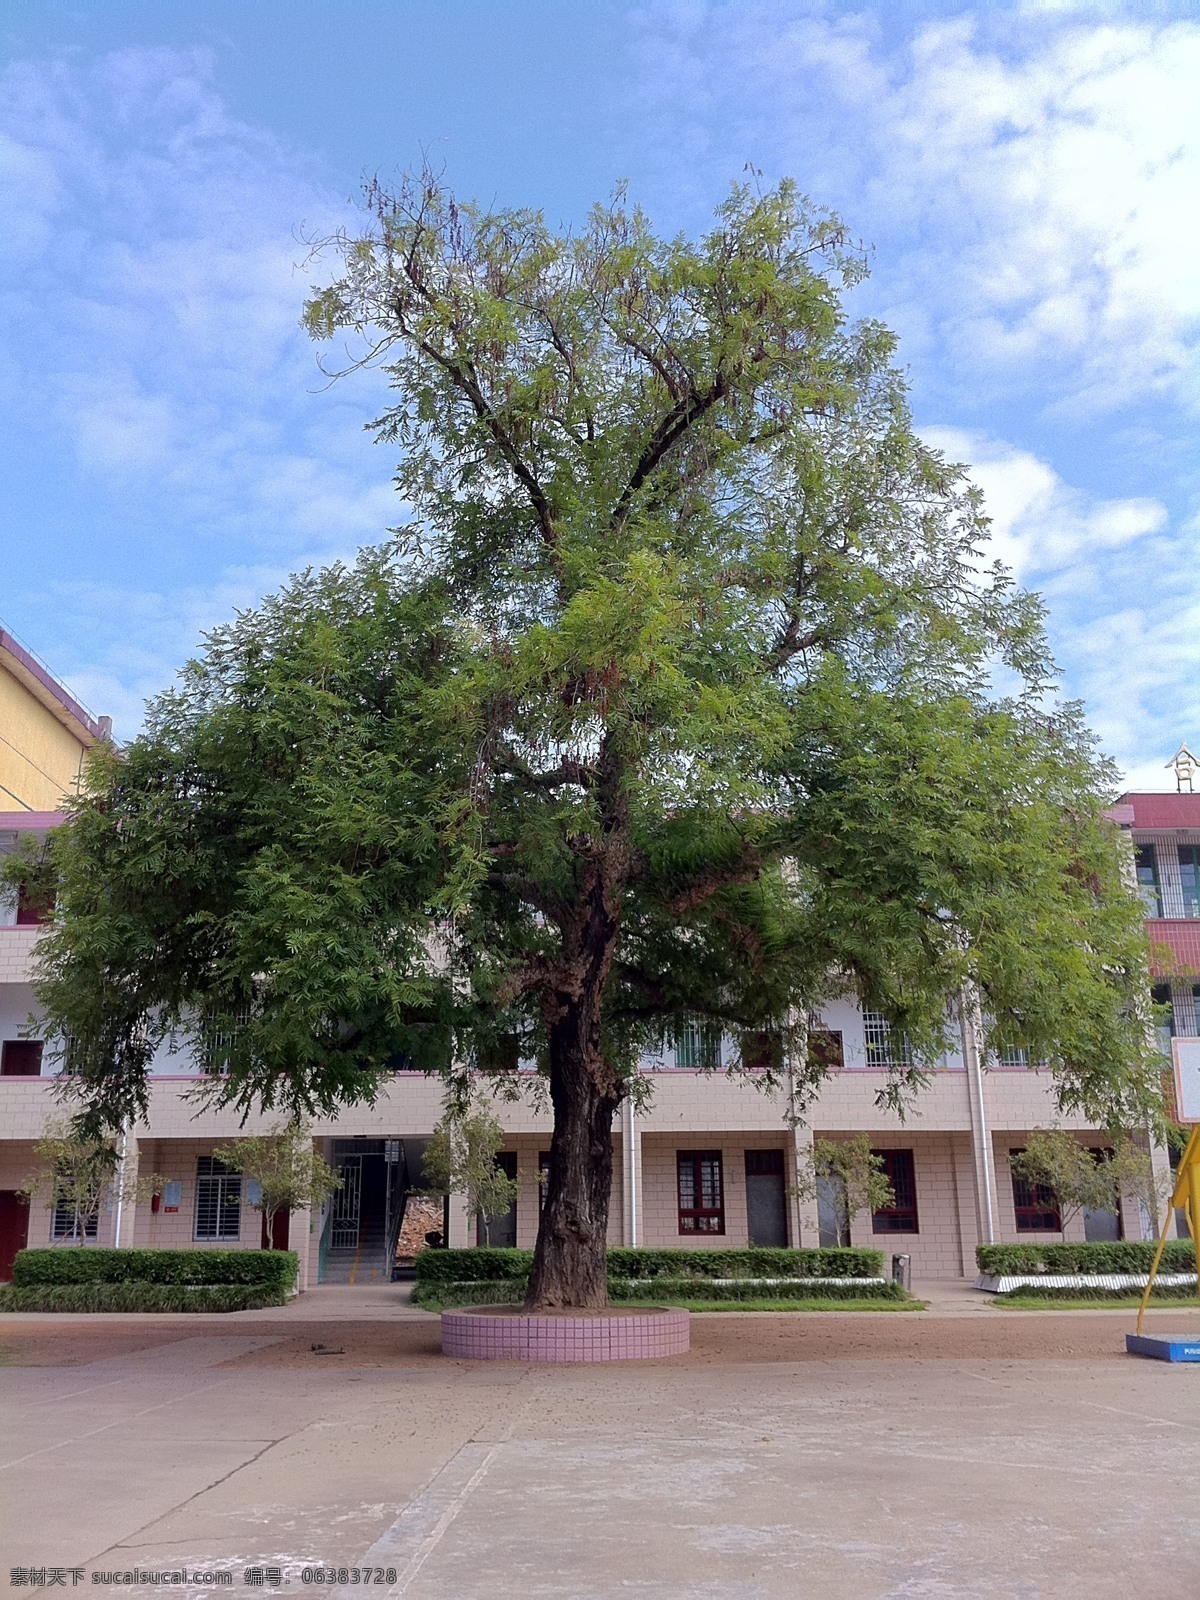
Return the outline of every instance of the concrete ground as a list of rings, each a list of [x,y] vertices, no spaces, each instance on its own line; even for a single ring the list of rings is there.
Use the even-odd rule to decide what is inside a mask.
[[[0,1582],[17,1572],[96,1589],[95,1575],[183,1571],[187,1595],[303,1593],[321,1568],[321,1593],[363,1594],[365,1568],[384,1570],[373,1589],[427,1600],[495,1600],[496,1596],[860,1600],[1158,1600],[1200,1593],[1200,1372],[1124,1356],[1128,1312],[1002,1312],[958,1285],[924,1286],[928,1313],[694,1317],[691,1356],[597,1368],[452,1363],[437,1353],[437,1319],[408,1306],[401,1286],[316,1290],[286,1309],[221,1317],[5,1317],[0,1332],[5,1427],[0,1502]],[[1154,1329],[1196,1332],[1200,1310],[1151,1312]],[[256,1584],[253,1568],[280,1567],[282,1584]],[[135,1580],[123,1593],[162,1593],[162,1586]]]

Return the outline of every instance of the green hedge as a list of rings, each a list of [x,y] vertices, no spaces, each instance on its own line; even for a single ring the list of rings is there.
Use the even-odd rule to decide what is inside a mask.
[[[905,1300],[910,1297],[898,1282],[865,1282],[848,1277],[832,1283],[815,1283],[799,1280],[768,1282],[712,1282],[701,1279],[658,1277],[651,1281],[631,1279],[609,1281],[610,1296],[614,1301],[647,1299],[647,1295],[670,1304],[677,1300],[728,1302],[760,1300],[852,1300],[856,1299]]]
[[[416,1284],[412,1296],[412,1304],[440,1309],[487,1304],[516,1304],[524,1302],[527,1278],[476,1280],[463,1283],[450,1283],[430,1285]]]
[[[1127,1304],[1140,1298],[1141,1291],[1135,1288],[1113,1289],[1096,1286],[1070,1287],[1040,1284],[1029,1284],[994,1296],[997,1302],[1034,1299],[1049,1301],[1094,1301],[1099,1304],[1110,1303]],[[1161,1285],[1156,1282],[1152,1297],[1153,1302],[1163,1299],[1196,1302],[1196,1284]]]
[[[1156,1248],[1155,1242],[1114,1241],[1110,1242],[979,1245],[976,1251],[977,1264],[982,1273],[998,1277],[1029,1274],[1147,1274],[1151,1268]],[[1195,1252],[1191,1241],[1177,1240],[1166,1243],[1159,1271],[1176,1272],[1195,1271]]]
[[[147,1282],[113,1282],[94,1281],[21,1287],[15,1284],[0,1287],[0,1312],[124,1312],[157,1313],[166,1312],[221,1313],[283,1305],[288,1291],[263,1285],[241,1284],[188,1285]]]
[[[81,1246],[24,1249],[16,1255],[12,1283],[19,1288],[98,1284],[252,1286],[268,1293],[289,1293],[295,1283],[299,1261],[295,1252],[216,1249],[116,1249]]]
[[[702,1281],[713,1278],[866,1278],[883,1276],[884,1252],[872,1249],[664,1249],[618,1248],[608,1250],[608,1267],[610,1278],[648,1280],[661,1279]],[[534,1256],[530,1250],[479,1248],[422,1251],[415,1259],[417,1285],[431,1288],[435,1285],[526,1279]]]
[[[609,1299],[614,1303],[649,1300],[669,1304],[681,1301],[706,1301],[716,1303],[769,1300],[905,1300],[909,1298],[900,1284],[889,1281],[882,1283],[846,1278],[830,1283],[814,1283],[809,1280],[717,1282],[691,1277],[657,1277],[653,1279],[609,1279]],[[415,1285],[412,1303],[441,1309],[480,1304],[518,1303],[524,1298],[526,1278],[515,1278]]]

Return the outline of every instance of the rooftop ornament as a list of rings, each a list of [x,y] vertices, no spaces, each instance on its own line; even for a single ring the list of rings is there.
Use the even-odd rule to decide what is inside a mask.
[[[1178,793],[1195,793],[1194,775],[1200,770],[1200,762],[1184,742],[1174,757],[1166,764],[1167,768],[1175,772]]]

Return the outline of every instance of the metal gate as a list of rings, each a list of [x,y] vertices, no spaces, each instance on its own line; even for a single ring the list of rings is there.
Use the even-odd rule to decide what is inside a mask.
[[[341,1181],[341,1188],[334,1192],[330,1245],[333,1249],[357,1247],[359,1242],[362,1180],[362,1155],[347,1155],[339,1158],[337,1171]]]

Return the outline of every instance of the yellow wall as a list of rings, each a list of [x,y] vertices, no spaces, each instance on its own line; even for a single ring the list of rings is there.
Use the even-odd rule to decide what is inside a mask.
[[[49,811],[58,809],[64,796],[75,789],[86,745],[67,728],[0,662],[0,811],[32,810]]]

